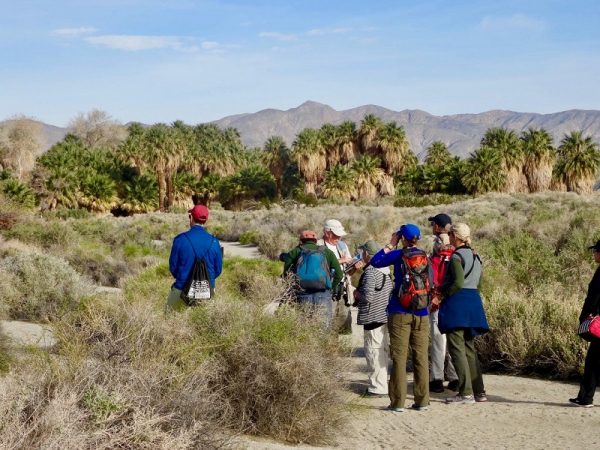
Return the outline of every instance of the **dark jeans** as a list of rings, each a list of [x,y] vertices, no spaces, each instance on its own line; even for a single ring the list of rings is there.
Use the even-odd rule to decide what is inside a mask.
[[[600,342],[595,341],[590,343],[585,361],[584,372],[583,378],[580,385],[580,390],[578,396],[579,400],[584,403],[592,403],[596,388],[600,380]]]
[[[449,350],[459,382],[459,395],[485,394],[485,390],[480,366],[474,343],[474,338],[465,329],[457,329],[447,333],[447,338]]]

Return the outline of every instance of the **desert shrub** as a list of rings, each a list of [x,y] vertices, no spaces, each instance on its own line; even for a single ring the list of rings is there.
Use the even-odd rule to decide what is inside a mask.
[[[248,230],[240,235],[239,240],[240,244],[245,245],[252,244],[256,245],[258,243],[259,233],[255,230]]]
[[[4,231],[3,234],[7,239],[17,239],[23,242],[36,245],[45,249],[65,249],[73,246],[77,244],[80,238],[79,234],[67,223],[55,221],[48,222],[39,220],[30,220],[17,223],[8,230]]]
[[[436,193],[423,195],[415,194],[405,194],[401,194],[396,196],[394,200],[394,207],[418,207],[430,205],[443,205],[457,202],[463,200],[466,196],[462,196],[447,194]]]
[[[80,208],[70,208],[60,207],[50,211],[45,212],[45,216],[49,218],[54,218],[66,220],[69,219],[88,219],[92,217],[92,213],[86,209]]]
[[[18,253],[13,252],[4,256],[0,261],[0,295],[8,306],[8,313],[11,318],[30,320],[46,320],[53,319],[65,311],[73,308],[84,294],[89,290],[88,283],[62,259],[49,255],[34,253]]]
[[[9,350],[9,346],[7,338],[3,333],[2,327],[0,325],[0,375],[8,372],[10,368],[11,361],[12,361]]]

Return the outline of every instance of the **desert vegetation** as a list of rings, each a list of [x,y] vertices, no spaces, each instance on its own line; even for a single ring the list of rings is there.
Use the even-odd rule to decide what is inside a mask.
[[[266,435],[293,442],[327,443],[333,438],[347,408],[339,375],[343,369],[345,352],[338,341],[294,308],[281,307],[274,316],[264,313],[264,305],[290,295],[276,255],[296,245],[298,229],[319,228],[327,217],[336,217],[345,224],[351,248],[371,237],[383,243],[401,222],[415,222],[427,231],[426,218],[439,211],[441,206],[398,208],[388,204],[368,205],[274,206],[268,209],[238,212],[213,207],[209,229],[222,239],[256,243],[267,258],[259,260],[228,259],[218,285],[218,299],[207,307],[165,316],[163,305],[172,280],[166,264],[171,238],[187,226],[184,214],[155,213],[125,217],[73,217],[46,211],[42,217],[3,197],[0,218],[0,314],[5,318],[50,322],[59,342],[49,350],[17,351],[0,338],[1,402],[0,442],[3,448],[193,448],[225,446],[236,432]],[[586,245],[600,237],[597,196],[570,193],[512,194],[489,194],[444,205],[443,210],[473,226],[475,247],[484,259],[485,273],[483,292],[492,332],[478,342],[486,369],[508,373],[536,374],[552,378],[569,378],[581,372],[585,345],[574,333],[584,292],[594,268]],[[120,294],[97,293],[94,285],[109,284],[123,288]],[[432,245],[425,235],[422,246]]]
[[[45,153],[40,152],[39,132],[29,118],[16,118],[0,131],[0,190],[16,201],[29,206],[38,205],[42,210],[79,209],[94,213],[110,211],[116,215],[173,210],[188,204],[192,196],[202,203],[218,202],[227,209],[240,210],[290,199],[306,204],[374,201],[393,196],[398,206],[456,202],[456,196],[474,196],[492,192],[517,193],[555,191],[591,192],[596,182],[600,165],[600,150],[597,143],[576,129],[555,144],[547,130],[531,128],[519,135],[516,131],[500,127],[489,128],[468,158],[462,160],[452,155],[443,141],[432,142],[420,162],[410,148],[404,128],[395,122],[386,122],[368,113],[359,124],[349,121],[301,130],[289,148],[280,136],[272,136],[259,148],[246,148],[235,128],[220,129],[214,124],[189,125],[181,121],[148,125],[132,123],[125,127],[116,122],[105,112],[94,110],[71,120],[68,134]]]

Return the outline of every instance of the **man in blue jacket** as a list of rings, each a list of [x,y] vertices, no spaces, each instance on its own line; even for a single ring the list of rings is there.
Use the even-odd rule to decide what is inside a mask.
[[[205,205],[196,205],[188,211],[190,224],[189,230],[176,236],[173,242],[169,260],[169,269],[175,279],[168,297],[166,306],[166,310],[180,309],[186,306],[185,302],[181,299],[181,292],[193,268],[196,257],[204,259],[209,276],[211,289],[215,289],[215,280],[222,272],[222,255],[219,241],[205,230],[204,225],[208,219],[209,211]]]

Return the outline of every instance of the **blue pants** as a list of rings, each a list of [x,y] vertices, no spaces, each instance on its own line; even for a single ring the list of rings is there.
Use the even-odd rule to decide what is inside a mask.
[[[301,305],[310,307],[313,310],[311,314],[317,314],[322,315],[324,321],[327,328],[331,326],[333,315],[332,294],[332,290],[324,290],[326,291],[306,292],[299,292],[296,297],[297,302]]]

